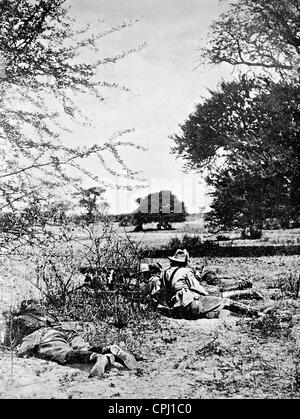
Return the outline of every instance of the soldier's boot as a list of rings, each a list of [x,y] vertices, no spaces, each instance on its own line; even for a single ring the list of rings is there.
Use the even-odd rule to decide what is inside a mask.
[[[114,361],[114,356],[109,354],[105,355],[100,354],[90,351],[75,350],[71,350],[66,354],[65,361],[66,364],[94,364],[89,376],[90,377],[98,376],[102,377],[107,369]]]
[[[89,349],[90,352],[94,352],[99,354],[103,354],[103,346],[91,346]]]
[[[251,317],[260,317],[264,314],[258,310],[254,308],[252,308],[244,304],[228,299],[227,303],[225,304],[224,309],[227,309],[234,313],[245,315],[247,315]]]
[[[114,355],[110,354],[104,355],[93,353],[91,357],[91,362],[96,361],[90,372],[89,377],[90,378],[98,376],[99,377],[103,377],[107,368],[113,363],[115,359]]]
[[[89,364],[94,362],[91,358],[93,354],[93,352],[92,351],[74,350],[70,350],[66,355],[65,359],[65,363],[68,364]]]
[[[103,349],[103,354],[110,353],[115,356],[115,360],[127,368],[131,370],[135,370],[137,367],[137,363],[135,357],[131,354],[127,352],[122,349],[117,345],[111,345]]]

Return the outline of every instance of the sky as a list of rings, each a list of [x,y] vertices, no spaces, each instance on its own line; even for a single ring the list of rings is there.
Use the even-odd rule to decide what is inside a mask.
[[[94,142],[101,143],[117,131],[133,127],[134,131],[123,138],[148,149],[144,152],[125,147],[121,156],[131,168],[140,172],[140,176],[145,180],[146,188],[132,191],[110,188],[105,196],[110,205],[112,213],[132,212],[136,207],[135,198],[164,189],[171,190],[179,199],[184,201],[190,213],[198,212],[202,206],[208,208],[210,200],[203,178],[199,173],[183,173],[184,161],[169,153],[173,143],[169,136],[179,131],[179,124],[183,122],[194,109],[195,105],[209,95],[208,89],[214,89],[222,78],[230,77],[230,69],[224,66],[195,69],[197,62],[198,48],[206,42],[209,26],[225,8],[227,3],[216,0],[70,0],[72,12],[80,24],[101,19],[104,23],[96,23],[96,28],[104,29],[123,22],[138,19],[137,23],[126,29],[102,38],[99,45],[101,57],[110,56],[146,43],[144,48],[116,63],[103,66],[98,80],[113,81],[130,89],[130,92],[106,89],[107,100],[101,104],[90,98],[81,101],[81,106],[95,125],[90,128],[77,128],[72,135],[74,140],[81,144]],[[95,165],[94,170],[101,170]],[[102,174],[105,179],[109,174]],[[111,161],[112,169],[115,163]]]

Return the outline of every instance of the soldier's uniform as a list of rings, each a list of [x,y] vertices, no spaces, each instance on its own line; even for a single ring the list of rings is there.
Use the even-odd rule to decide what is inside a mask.
[[[40,320],[38,329],[23,338],[21,343],[17,351],[18,356],[33,355],[45,359],[63,364],[70,362],[70,359],[73,359],[75,354],[74,351],[86,352],[86,356],[77,356],[77,359],[84,359],[87,363],[95,348],[92,352],[92,347],[80,337],[76,330],[58,323],[49,324],[47,320],[43,326]],[[15,321],[23,321],[24,316],[18,316]],[[32,316],[26,315],[27,319]],[[31,317],[29,321],[33,321]]]
[[[71,364],[78,363],[95,364],[89,376],[98,375],[103,375],[105,368],[115,361],[115,360],[130,369],[136,369],[136,362],[134,357],[121,349],[116,345],[112,345],[105,347],[93,347],[82,338],[76,330],[61,323],[53,316],[45,315],[39,310],[31,306],[22,310],[12,318],[11,323],[12,338],[10,343],[17,347],[17,356],[34,356],[61,364]]]
[[[173,266],[165,271],[162,276],[162,284],[166,291],[166,301],[168,305],[172,310],[173,314],[177,317],[181,317],[189,319],[217,317],[219,312],[228,303],[227,299],[209,295],[205,288],[201,286],[199,282],[194,275],[193,270],[187,267]]]
[[[165,294],[164,298],[167,305],[170,309],[171,315],[175,317],[188,319],[209,318],[219,317],[219,313],[223,308],[233,312],[253,316],[257,316],[261,314],[255,309],[249,307],[244,304],[237,302],[223,296],[215,296],[209,295],[208,291],[200,284],[191,268],[187,267],[187,263],[189,258],[187,251],[178,249],[173,257],[168,258],[171,262],[171,266],[163,272],[160,278],[160,286]],[[156,278],[154,283],[157,294],[159,290],[159,284]]]

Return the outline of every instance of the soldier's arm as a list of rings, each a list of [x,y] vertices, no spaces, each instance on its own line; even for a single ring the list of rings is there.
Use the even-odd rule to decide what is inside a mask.
[[[36,331],[25,337],[22,341],[20,345],[17,349],[17,356],[33,355],[38,347],[39,343],[40,343],[42,330],[40,329]]]
[[[188,282],[191,290],[199,294],[204,295],[209,295],[209,293],[199,282],[196,278],[191,269],[187,269],[187,274],[186,272]]]
[[[23,342],[22,343],[17,349],[17,355],[18,357],[22,357],[26,355],[29,355],[35,351],[36,347],[36,345],[31,345],[30,343],[26,342],[27,343]]]

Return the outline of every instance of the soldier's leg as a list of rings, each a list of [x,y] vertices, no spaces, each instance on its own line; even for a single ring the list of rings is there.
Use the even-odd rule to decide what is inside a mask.
[[[106,355],[98,354],[87,349],[86,345],[83,349],[73,349],[69,341],[70,335],[62,330],[58,330],[49,328],[43,335],[39,343],[37,350],[37,356],[43,359],[56,362],[63,365],[76,363],[83,364],[93,364],[89,377],[98,376],[103,376],[105,371],[114,361],[113,355]]]
[[[40,340],[37,351],[37,356],[44,359],[62,364],[66,363],[65,359],[67,354],[72,348],[70,344],[68,343],[66,334],[63,331],[50,328],[47,328],[44,332]]]
[[[98,354],[94,352],[82,350],[70,350],[65,357],[65,364],[94,364],[90,372],[89,377],[93,377],[97,376],[102,377],[107,369],[115,360],[113,355],[111,354],[106,355]]]
[[[75,350],[86,351],[90,350],[91,347],[89,343],[84,340],[76,331],[72,330],[65,332],[67,337],[67,341],[71,348]]]
[[[182,308],[181,312],[183,318],[190,320],[195,320],[201,318],[217,318],[220,312],[224,307],[226,300],[222,298],[218,297],[210,296],[204,296],[193,300],[188,306]]]
[[[223,299],[227,301],[226,302],[224,306],[224,308],[234,313],[251,316],[252,317],[259,317],[262,313],[258,310],[254,308],[248,306],[242,303],[228,299]]]
[[[93,360],[95,353],[91,351],[89,351],[75,350],[71,349],[66,353],[65,358],[65,363],[68,364],[90,364],[95,362]]]
[[[249,290],[237,290],[225,291],[221,294],[223,298],[238,299],[243,299],[241,298],[247,299],[251,299],[264,300],[264,296],[260,293],[258,291],[251,289],[247,289]]]
[[[174,318],[183,318],[187,320],[195,320],[199,318],[203,317],[197,301],[192,301],[188,306],[184,307],[179,307],[175,310],[176,309],[173,310]]]
[[[94,353],[104,355],[113,355],[115,360],[123,365],[129,369],[136,369],[136,361],[134,356],[121,349],[118,345],[111,345],[106,347],[98,346],[91,346],[80,337],[76,332],[70,331],[68,334],[68,341],[71,345],[72,349],[71,359],[76,359],[76,356],[83,357],[82,360],[89,359],[84,357],[84,352],[90,353]],[[113,362],[112,358],[108,359]],[[76,363],[79,361],[73,361]]]
[[[66,332],[67,336],[67,339],[68,343],[74,351],[87,351],[95,353],[102,354],[103,352],[103,346],[92,346],[86,341],[75,331],[71,330]]]
[[[251,280],[241,279],[239,281],[232,283],[222,283],[220,286],[220,291],[223,292],[238,290],[243,290],[250,289],[253,287],[253,283]]]
[[[253,317],[258,317],[263,314],[258,310],[236,301],[226,298],[214,297],[210,296],[206,296],[195,300],[182,310],[183,317],[187,319],[210,318],[218,317],[221,310],[224,309],[228,310],[234,313],[246,315]]]

